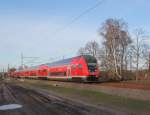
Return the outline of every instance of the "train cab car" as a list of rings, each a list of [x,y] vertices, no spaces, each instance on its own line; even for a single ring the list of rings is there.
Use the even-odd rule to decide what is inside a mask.
[[[97,61],[93,56],[87,55],[83,55],[75,57],[62,60],[56,62],[50,63],[47,64],[48,68],[48,77],[49,79],[53,79],[62,80],[60,79],[69,80],[78,80],[89,81],[93,81],[97,80],[99,75],[98,75],[99,73],[97,65]]]
[[[98,68],[97,61],[95,58],[95,57],[88,55],[81,55],[83,56],[76,57],[72,59],[71,64],[71,73],[72,79],[78,79],[82,78],[82,80],[87,81],[95,81],[97,80],[99,76],[99,72]]]

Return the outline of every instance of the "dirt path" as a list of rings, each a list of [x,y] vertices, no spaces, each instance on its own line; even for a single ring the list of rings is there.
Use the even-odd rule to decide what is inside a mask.
[[[18,104],[22,105],[22,108],[20,108],[12,110],[6,110],[4,111],[0,110],[0,115],[113,115],[114,113],[108,111],[84,105],[74,102],[69,102],[60,98],[60,97],[58,98],[48,97],[36,91],[22,87],[19,86],[14,84],[4,83],[1,82],[0,85],[0,108],[2,105],[9,104]],[[119,112],[118,115],[120,114]]]

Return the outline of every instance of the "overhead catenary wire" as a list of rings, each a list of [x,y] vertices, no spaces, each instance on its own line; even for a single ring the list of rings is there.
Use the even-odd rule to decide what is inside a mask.
[[[77,16],[75,17],[69,22],[65,25],[56,30],[52,35],[53,36],[57,35],[58,33],[63,31],[68,27],[74,23],[78,20],[83,16],[90,12],[91,11],[96,8],[104,2],[104,0],[101,0],[99,1],[95,4],[87,9]],[[23,54],[21,54],[21,63],[22,67],[24,64],[23,59],[28,58],[32,59],[36,59],[40,57],[23,57]],[[29,63],[37,63],[39,62],[34,62],[30,60],[31,61],[26,62]],[[40,61],[39,63],[41,63]]]
[[[85,15],[96,8],[104,2],[104,0],[100,0],[102,1],[98,1],[96,4],[82,12],[82,13],[75,17],[69,22],[65,25],[56,30],[53,34],[54,36],[58,34],[57,33],[64,31],[64,30],[78,20],[83,16]]]

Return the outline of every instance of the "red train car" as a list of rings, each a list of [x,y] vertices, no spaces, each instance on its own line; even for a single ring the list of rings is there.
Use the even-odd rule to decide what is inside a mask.
[[[51,63],[46,64],[48,67],[48,76],[46,76],[50,79],[58,79],[73,80],[77,80],[90,81],[97,80],[99,76],[99,73],[97,61],[95,58],[95,57],[88,55],[82,55],[80,56],[75,57],[67,59],[66,59]]]
[[[33,78],[37,78],[38,74],[38,73],[37,69],[38,71],[37,66],[34,66],[29,68],[25,71],[28,71],[28,75],[30,76],[25,75],[25,77]]]
[[[37,77],[41,79],[46,79],[48,75],[48,66],[44,64],[39,66],[38,65],[37,73]]]
[[[32,67],[22,70],[16,72],[15,74],[18,78],[18,76],[22,77],[35,78],[44,78],[56,80],[77,80],[90,81],[94,81],[98,80],[100,72],[99,74],[99,71],[97,61],[95,58],[95,57],[88,55],[80,55],[82,56],[78,56],[71,58],[65,59],[51,63],[48,63],[37,66]]]

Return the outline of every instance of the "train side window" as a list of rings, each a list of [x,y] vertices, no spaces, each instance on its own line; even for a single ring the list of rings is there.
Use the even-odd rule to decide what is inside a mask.
[[[52,72],[48,75],[53,76],[66,76],[67,75],[66,72]]]
[[[43,72],[47,72],[46,68],[45,70],[44,68]]]
[[[75,69],[76,67],[76,65],[72,65],[72,67],[70,68]]]

